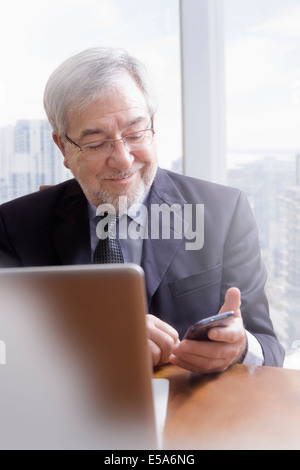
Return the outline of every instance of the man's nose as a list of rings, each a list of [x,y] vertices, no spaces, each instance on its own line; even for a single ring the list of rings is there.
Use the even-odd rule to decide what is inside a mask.
[[[119,140],[114,142],[114,149],[111,155],[108,159],[108,166],[112,168],[116,169],[120,171],[124,171],[130,169],[134,160],[134,158],[132,154],[128,151],[123,141]]]

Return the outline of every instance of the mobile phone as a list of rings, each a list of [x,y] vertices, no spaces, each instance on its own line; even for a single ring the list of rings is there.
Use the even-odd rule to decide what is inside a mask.
[[[235,313],[232,311],[230,311],[203,319],[194,324],[190,326],[185,335],[183,339],[188,339],[202,341],[209,341],[208,332],[211,328],[228,326],[234,317]]]

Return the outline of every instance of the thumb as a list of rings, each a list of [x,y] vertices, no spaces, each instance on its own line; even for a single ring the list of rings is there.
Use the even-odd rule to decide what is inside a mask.
[[[241,313],[240,309],[241,303],[241,294],[239,289],[235,287],[231,287],[233,288],[229,288],[225,295],[225,300],[223,305],[219,313],[223,313],[229,311],[234,311],[236,317],[241,317]]]

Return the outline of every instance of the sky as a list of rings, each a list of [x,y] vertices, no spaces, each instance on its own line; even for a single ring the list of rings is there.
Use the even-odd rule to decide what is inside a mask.
[[[37,119],[45,117],[42,104],[44,87],[51,72],[61,61],[87,47],[99,45],[123,47],[141,59],[146,64],[156,89],[159,106],[157,118],[157,137],[160,147],[161,161],[166,163],[181,157],[181,94],[179,13],[178,0],[83,0],[26,0],[12,0],[8,2],[0,0],[1,11],[0,20],[0,126],[12,124],[18,119]],[[300,149],[300,0],[223,0],[225,19],[226,110],[227,142],[228,149],[258,150],[281,149]]]
[[[224,0],[225,10],[226,54],[227,145],[229,149],[258,150],[300,150],[300,144],[300,0]]]
[[[50,0],[46,1],[34,0],[12,0],[8,2],[0,0],[1,13],[0,18],[0,126],[14,124],[17,119],[36,119],[45,118],[43,107],[43,94],[45,85],[50,74],[62,61],[86,48],[96,46],[121,47],[126,49],[145,63],[154,86],[159,104],[157,120],[161,131],[156,133],[162,156],[167,160],[181,158],[181,109],[179,11],[177,0],[112,0]],[[170,138],[161,139],[161,134]]]
[[[154,74],[158,65],[162,76],[166,69],[165,57],[178,42],[177,32],[172,26],[177,20],[171,17],[172,9],[167,7],[175,0],[164,0],[165,8],[161,9],[161,2],[153,0],[150,7],[149,2],[142,0],[52,0],[41,2],[37,0],[11,0],[5,3],[1,0],[2,4],[0,19],[0,52],[1,64],[0,73],[2,110],[0,119],[1,123],[14,119],[15,115],[29,114],[38,115],[40,111],[42,93],[48,76],[61,61],[87,47],[100,45],[122,47],[137,55],[142,56],[147,65],[157,64],[151,69]]]

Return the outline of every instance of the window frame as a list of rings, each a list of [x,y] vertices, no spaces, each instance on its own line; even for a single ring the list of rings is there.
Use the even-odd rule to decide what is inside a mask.
[[[226,138],[225,75],[225,52],[224,29],[223,0],[180,0],[180,18],[182,77],[182,101],[183,171],[185,175],[223,184],[227,183]]]

